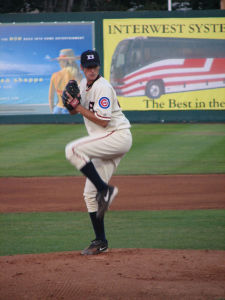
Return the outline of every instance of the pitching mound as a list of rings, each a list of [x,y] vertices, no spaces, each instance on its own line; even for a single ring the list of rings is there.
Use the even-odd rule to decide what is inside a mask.
[[[224,267],[222,263],[224,260],[224,253],[219,251],[191,251],[138,249],[122,250],[119,249],[97,256],[82,257],[80,253],[74,252],[59,253],[36,255],[25,255],[0,258],[1,274],[1,282],[0,299],[5,300],[10,299],[42,299],[65,299],[69,300],[76,299],[110,299],[114,300],[135,299],[141,300],[152,299],[169,299],[173,300],[188,299],[200,299],[205,300],[220,299],[225,296],[224,289]]]

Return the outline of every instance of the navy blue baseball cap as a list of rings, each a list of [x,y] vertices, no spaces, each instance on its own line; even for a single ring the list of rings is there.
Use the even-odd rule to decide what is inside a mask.
[[[86,68],[97,67],[95,66],[100,66],[100,61],[99,54],[94,50],[87,50],[81,54],[81,63],[82,67]]]

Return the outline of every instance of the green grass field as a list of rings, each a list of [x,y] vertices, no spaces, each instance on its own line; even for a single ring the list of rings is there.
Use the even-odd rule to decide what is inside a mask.
[[[225,210],[207,210],[181,211],[113,211],[107,213],[106,221],[107,237],[112,248],[155,248],[178,249],[200,249],[225,250],[224,235],[225,237]],[[0,255],[8,255],[28,253],[42,253],[64,251],[80,250],[88,244],[90,240],[94,238],[89,218],[87,213],[72,212],[50,213],[24,213],[0,214],[0,221],[1,225],[0,236],[1,243],[0,250]]]
[[[133,144],[131,151],[126,155],[119,166],[116,174],[122,174],[126,175],[135,174],[189,174],[212,173],[225,173],[225,124],[149,124],[141,125],[137,124],[132,126]],[[0,125],[0,177],[13,176],[63,176],[80,175],[80,173],[76,170],[66,161],[64,152],[65,146],[70,141],[86,135],[86,132],[83,124],[77,125],[52,125]]]
[[[116,174],[132,175],[139,174],[184,174],[225,173],[225,124],[139,124],[132,126],[133,144],[131,151],[124,157],[118,169]],[[155,248],[178,249],[208,249],[225,250],[225,210],[191,210],[189,211],[113,211],[107,213],[106,224],[107,236],[110,242],[110,247],[117,248]],[[84,126],[80,125],[0,125],[0,177],[18,176],[22,177],[39,176],[64,176],[81,175],[65,160],[64,149],[66,144],[72,140],[87,135]],[[20,213],[0,214],[0,255],[7,255],[79,250],[86,246],[93,237],[90,221],[87,213],[69,212],[53,213]]]

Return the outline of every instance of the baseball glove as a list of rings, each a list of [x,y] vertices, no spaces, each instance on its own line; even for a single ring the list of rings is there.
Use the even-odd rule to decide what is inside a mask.
[[[64,106],[70,111],[74,110],[80,102],[81,98],[80,95],[80,91],[77,82],[74,80],[70,80],[67,84],[62,94],[62,98]]]

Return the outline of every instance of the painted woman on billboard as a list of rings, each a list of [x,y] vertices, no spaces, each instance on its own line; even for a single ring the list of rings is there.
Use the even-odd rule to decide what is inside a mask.
[[[69,80],[76,80],[79,84],[82,78],[82,73],[81,75],[79,67],[76,62],[76,60],[80,58],[74,55],[74,51],[71,49],[62,49],[59,54],[59,57],[55,58],[58,60],[61,70],[52,74],[50,81],[49,94],[49,103],[50,111],[54,114],[69,114],[68,110],[64,107],[62,100],[62,96],[61,96],[64,89]],[[57,94],[57,102],[55,106],[55,97]]]

